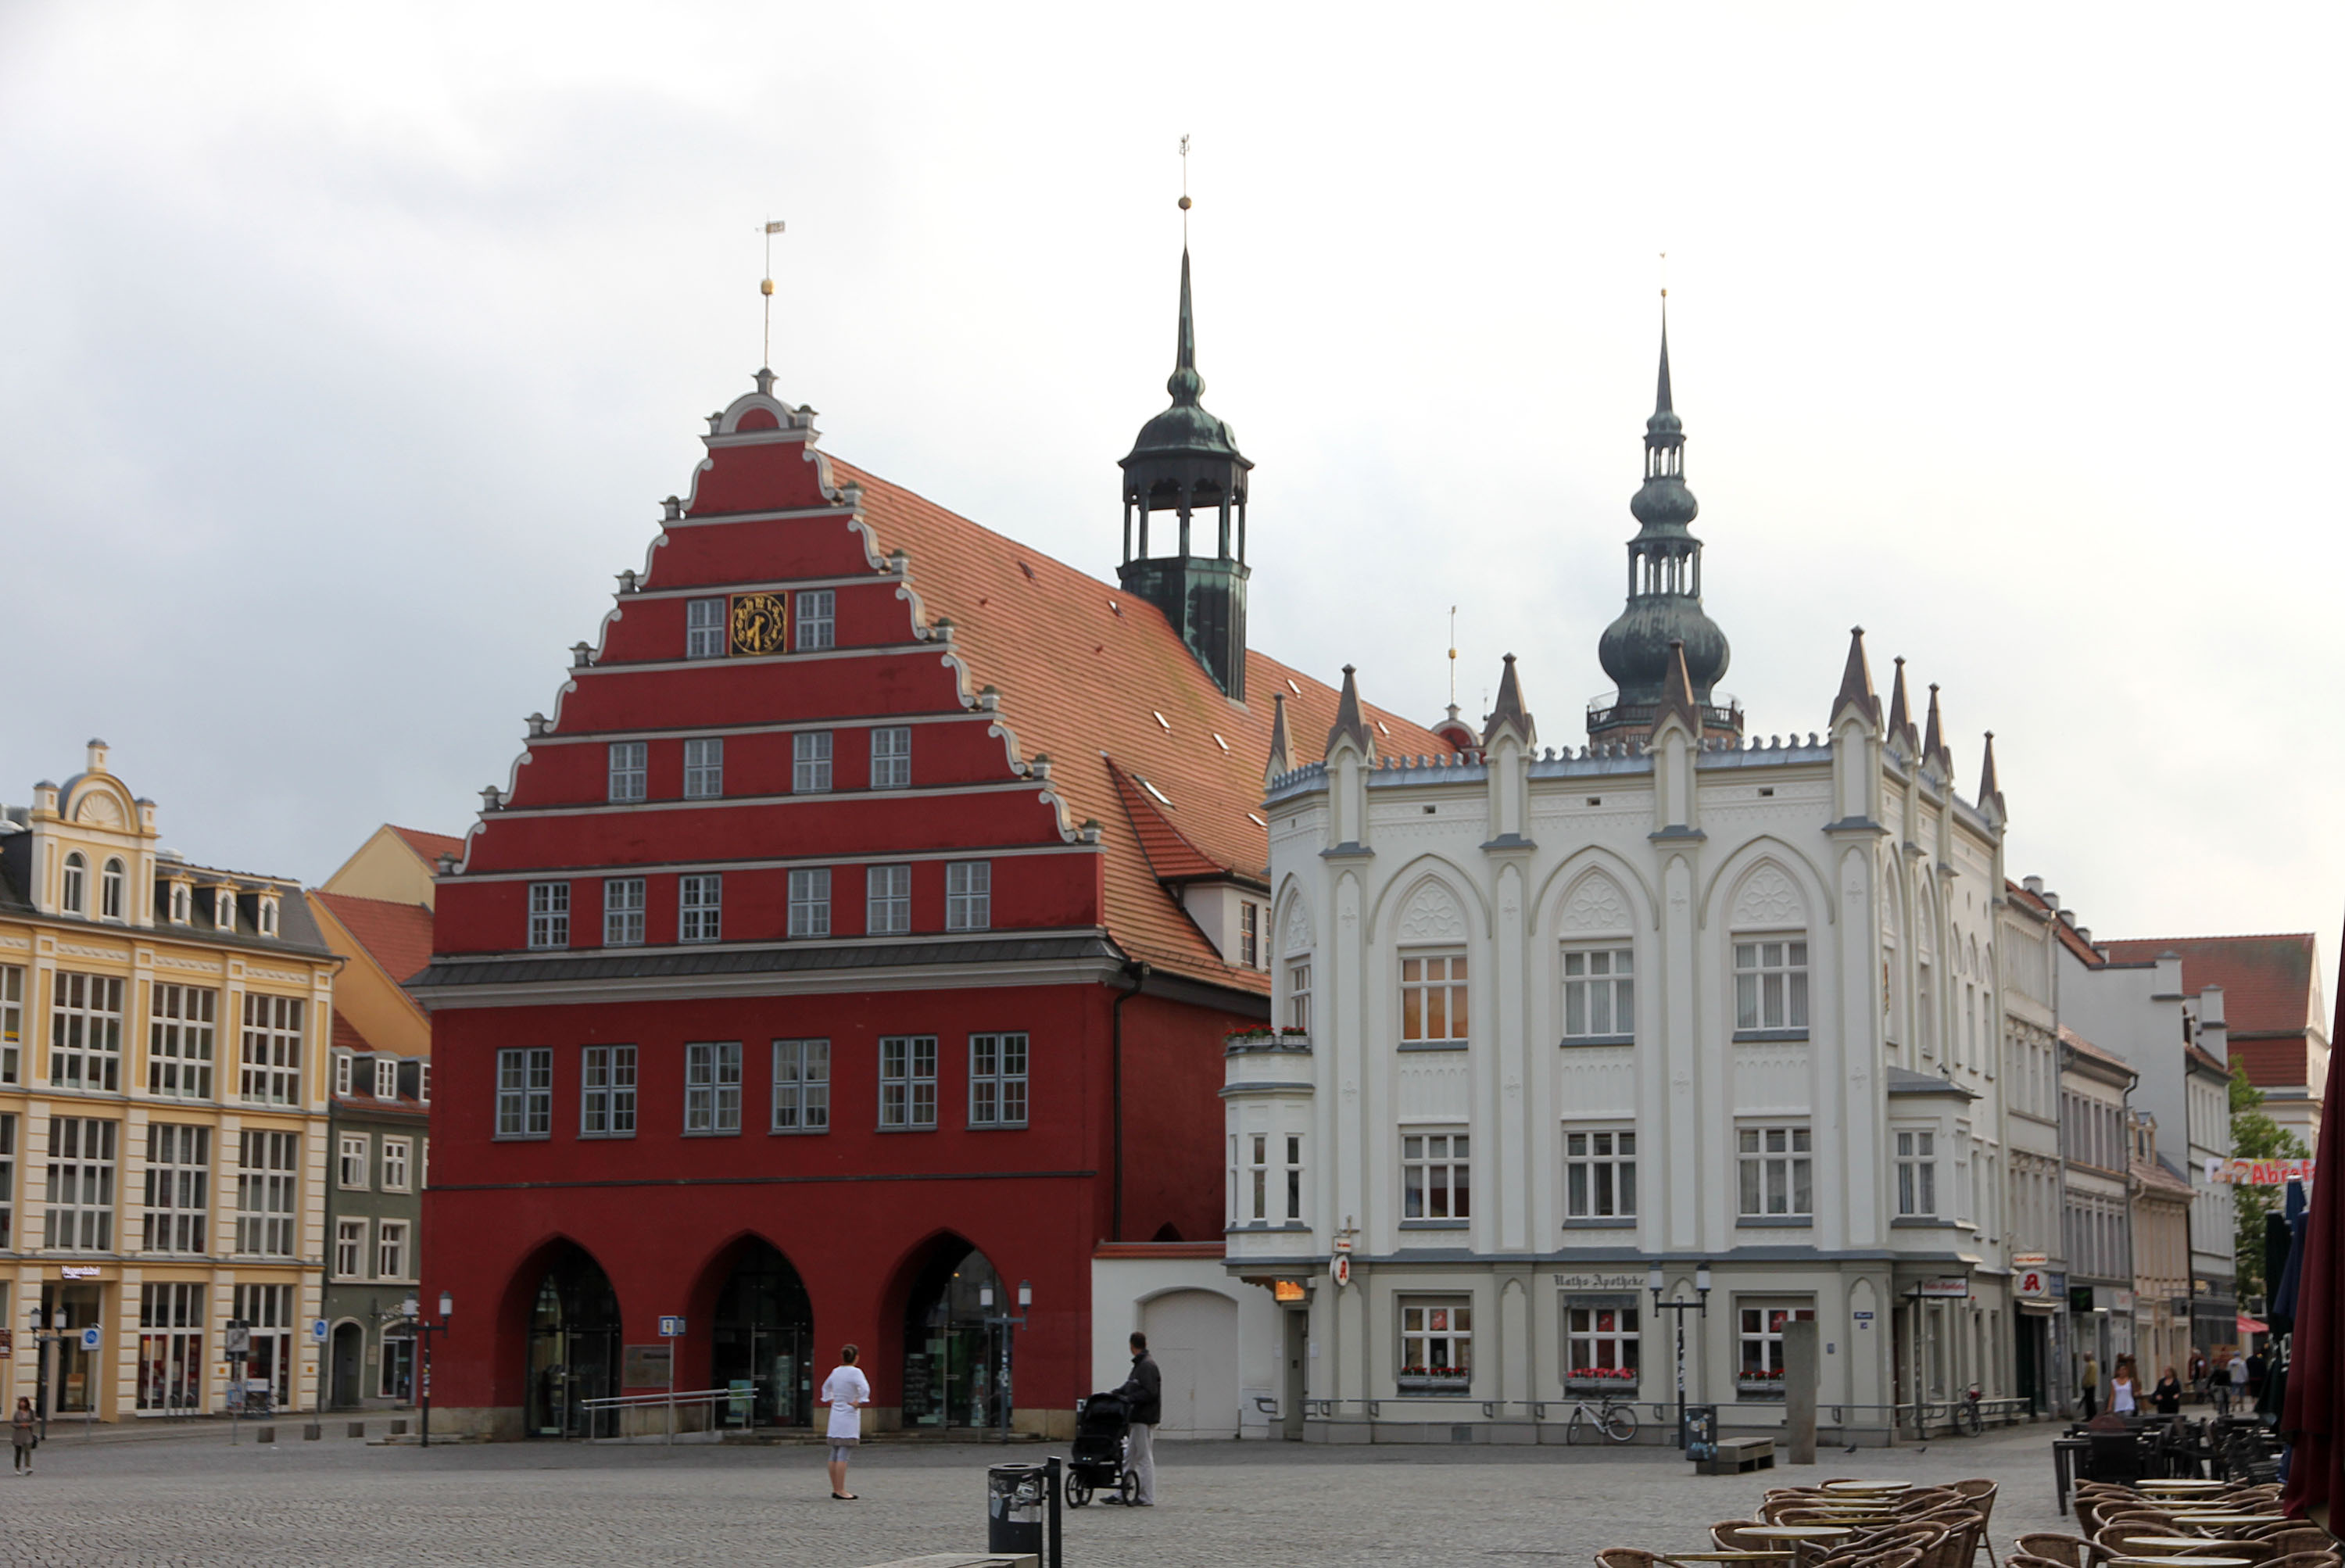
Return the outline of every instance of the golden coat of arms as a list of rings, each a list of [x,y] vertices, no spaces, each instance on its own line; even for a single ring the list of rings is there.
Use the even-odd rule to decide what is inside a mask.
[[[761,592],[734,596],[730,602],[730,634],[733,653],[743,655],[766,655],[784,650],[787,641],[787,609],[785,598],[779,594]]]

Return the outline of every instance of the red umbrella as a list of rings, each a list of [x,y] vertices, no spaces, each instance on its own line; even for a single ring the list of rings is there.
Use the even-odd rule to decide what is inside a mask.
[[[2293,1446],[2282,1506],[2287,1514],[2303,1517],[2315,1508],[2326,1512],[2345,1497],[2345,1198],[2336,1178],[2314,1181],[2307,1225],[2286,1398],[2279,1428]],[[2345,1148],[2339,1145],[2345,1110],[2339,1090],[2343,1073],[2331,1071],[2326,1089],[2316,1169],[2344,1172]],[[2345,1037],[2345,966],[2341,966],[2336,1027],[2330,1038]]]

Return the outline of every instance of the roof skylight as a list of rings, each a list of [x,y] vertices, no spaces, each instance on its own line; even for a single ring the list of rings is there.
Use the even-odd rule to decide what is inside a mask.
[[[1212,738],[1217,745],[1224,753],[1228,753],[1231,749],[1227,742],[1216,732],[1212,732]]]
[[[1169,734],[1172,728],[1168,721],[1160,711],[1152,710],[1152,715],[1162,729]]]
[[[1168,797],[1151,781],[1142,778],[1140,781],[1150,795],[1167,807],[1172,807],[1173,803]]]

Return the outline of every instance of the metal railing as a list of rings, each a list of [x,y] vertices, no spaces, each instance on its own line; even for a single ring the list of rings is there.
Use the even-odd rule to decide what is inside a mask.
[[[591,1431],[594,1417],[599,1413],[664,1407],[665,1441],[672,1444],[675,1432],[675,1411],[678,1407],[710,1406],[711,1414],[710,1430],[715,1430],[714,1407],[718,1403],[746,1397],[732,1388],[705,1390],[664,1391],[659,1393],[606,1397],[576,1401],[576,1408],[587,1413]],[[620,1431],[613,1434],[617,1437],[638,1435]]]

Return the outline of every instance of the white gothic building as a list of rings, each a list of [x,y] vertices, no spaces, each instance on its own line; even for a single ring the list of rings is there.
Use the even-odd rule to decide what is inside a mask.
[[[1558,1441],[1579,1395],[1609,1391],[1639,1400],[1649,1432],[1676,1388],[1675,1325],[1648,1291],[1656,1268],[1667,1299],[1707,1302],[1684,1317],[1687,1399],[1717,1406],[1726,1430],[1781,1424],[1783,1322],[1812,1314],[1820,1326],[1822,1422],[1855,1441],[1885,1441],[1895,1405],[2012,1392],[2011,1238],[2005,1233],[1998,940],[2005,818],[1989,743],[1977,794],[1957,790],[1933,687],[1923,734],[1909,718],[1902,665],[1884,716],[1857,634],[1822,732],[1761,741],[1715,687],[1728,663],[1727,639],[1700,609],[1700,564],[1664,344],[1623,612],[1599,646],[1618,692],[1588,713],[1588,744],[1543,750],[1511,657],[1482,734],[1450,718],[1457,754],[1425,759],[1382,755],[1349,670],[1323,761],[1298,761],[1281,725],[1268,771],[1277,1032],[1232,1044],[1226,1064],[1230,1275],[1270,1287],[1287,1315],[1269,1350],[1244,1355],[1249,1410],[1277,1410],[1289,1434],[1338,1441]]]

